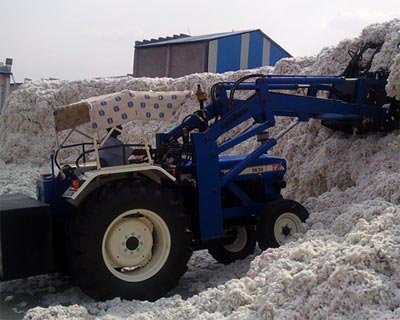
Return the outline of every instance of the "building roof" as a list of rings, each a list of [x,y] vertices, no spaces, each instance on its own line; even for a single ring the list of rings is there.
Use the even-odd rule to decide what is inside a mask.
[[[253,32],[258,32],[262,34],[262,36],[266,38],[287,53],[291,58],[291,54],[289,53],[269,37],[259,29],[251,29],[253,30],[236,31],[220,33],[208,34],[209,35],[190,36],[185,34],[175,35],[172,37],[161,38],[148,40],[138,41],[135,42],[135,48],[145,48],[158,46],[191,43],[195,42],[210,41],[227,37]]]
[[[248,30],[246,31],[230,32],[210,34],[206,35],[194,36],[190,36],[185,34],[175,35],[172,37],[161,38],[141,41],[143,42],[137,41],[135,43],[135,47],[146,47],[166,45],[175,44],[187,43],[213,40],[229,36],[241,34],[250,32],[256,30]]]

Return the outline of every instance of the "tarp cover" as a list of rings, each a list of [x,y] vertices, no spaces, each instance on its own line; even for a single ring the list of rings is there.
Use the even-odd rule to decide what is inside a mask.
[[[94,97],[83,100],[76,103],[61,107],[55,109],[54,114],[56,131],[60,131],[72,128],[85,123],[90,122],[94,130],[104,129],[128,122],[134,120],[169,120],[183,104],[186,99],[190,98],[192,91],[158,92],[133,91],[125,90],[124,91],[101,96]]]
[[[90,106],[86,101],[82,101],[61,107],[56,107],[53,113],[55,121],[55,129],[57,132],[77,127],[78,126],[90,122],[90,117],[89,110]]]

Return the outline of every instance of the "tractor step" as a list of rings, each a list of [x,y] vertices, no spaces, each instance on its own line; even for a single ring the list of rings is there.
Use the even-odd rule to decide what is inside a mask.
[[[53,272],[54,270],[52,224],[49,205],[22,194],[9,194],[7,195],[0,195],[0,280],[4,281]]]

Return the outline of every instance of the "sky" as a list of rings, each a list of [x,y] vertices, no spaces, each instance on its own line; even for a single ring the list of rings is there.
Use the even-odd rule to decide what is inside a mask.
[[[254,29],[260,29],[282,47],[294,56],[307,56],[317,54],[323,47],[335,45],[343,39],[357,37],[365,26],[400,17],[400,4],[399,0],[261,0],[229,0],[210,0],[194,1],[172,0],[159,1],[153,0],[0,0],[0,62],[5,62],[6,58],[13,58],[12,71],[16,82],[23,82],[25,78],[33,79],[52,78],[75,80],[88,78],[125,75],[133,72],[134,42],[146,39],[164,37],[182,33],[193,35],[197,35]]]

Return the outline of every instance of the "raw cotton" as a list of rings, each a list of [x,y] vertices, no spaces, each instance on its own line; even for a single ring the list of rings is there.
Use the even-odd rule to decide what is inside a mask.
[[[268,249],[254,257],[226,266],[214,263],[205,251],[196,252],[189,263],[189,271],[183,276],[180,286],[169,297],[160,299],[154,303],[116,299],[103,302],[95,302],[82,295],[77,288],[46,296],[45,301],[49,306],[33,308],[27,312],[24,319],[258,319],[400,319],[400,130],[387,134],[377,133],[355,136],[329,130],[314,120],[298,126],[280,140],[272,153],[286,157],[289,166],[287,175],[288,187],[284,192],[285,197],[301,201],[311,213],[306,223],[307,233],[296,236],[293,241],[277,249]],[[32,181],[30,174],[15,184],[9,172],[22,172],[23,165],[7,163],[31,163],[32,174],[54,146],[50,138],[52,125],[51,108],[87,97],[126,89],[139,90],[175,90],[194,89],[199,82],[207,90],[217,81],[233,81],[246,74],[253,73],[340,75],[349,61],[348,50],[355,50],[366,42],[383,41],[382,51],[374,57],[372,66],[376,70],[386,70],[390,72],[386,90],[390,96],[400,98],[400,52],[396,43],[400,29],[400,19],[381,24],[375,24],[365,28],[358,38],[344,40],[335,47],[325,48],[315,57],[283,59],[277,65],[274,71],[270,68],[222,74],[197,74],[177,79],[111,79],[76,81],[43,81],[29,83],[11,96],[0,119],[0,156],[6,163],[0,167],[0,182],[9,184],[8,189],[0,189],[0,193],[7,193],[20,188],[24,191]],[[157,131],[166,131],[198,107],[193,99],[172,123],[144,124],[149,138]],[[250,140],[234,148],[233,152],[245,154],[254,148],[256,141]],[[288,125],[292,119],[281,118],[270,132],[272,137]],[[133,125],[124,132],[126,141],[136,138]]]
[[[53,108],[75,102],[89,97],[121,91],[127,89],[135,91],[153,91],[196,90],[198,83],[202,86],[203,90],[209,91],[214,83],[224,81],[234,81],[243,76],[255,71],[250,71],[233,72],[222,74],[194,74],[177,79],[163,78],[141,78],[137,79],[129,77],[120,79],[109,79],[73,81],[64,81],[60,80],[50,81],[34,81],[26,83],[16,92],[9,97],[0,118],[0,158],[7,162],[21,163],[27,161],[37,164],[42,164],[49,159],[49,155],[55,147],[55,138],[53,112]],[[180,113],[171,121],[151,121],[147,123],[134,122],[124,127],[123,140],[136,143],[142,142],[143,137],[137,127],[143,124],[148,139],[152,139],[155,132],[164,132],[178,123],[187,115],[192,113],[200,107],[194,95],[182,109]],[[272,67],[263,67],[256,72],[268,73],[272,72]]]

